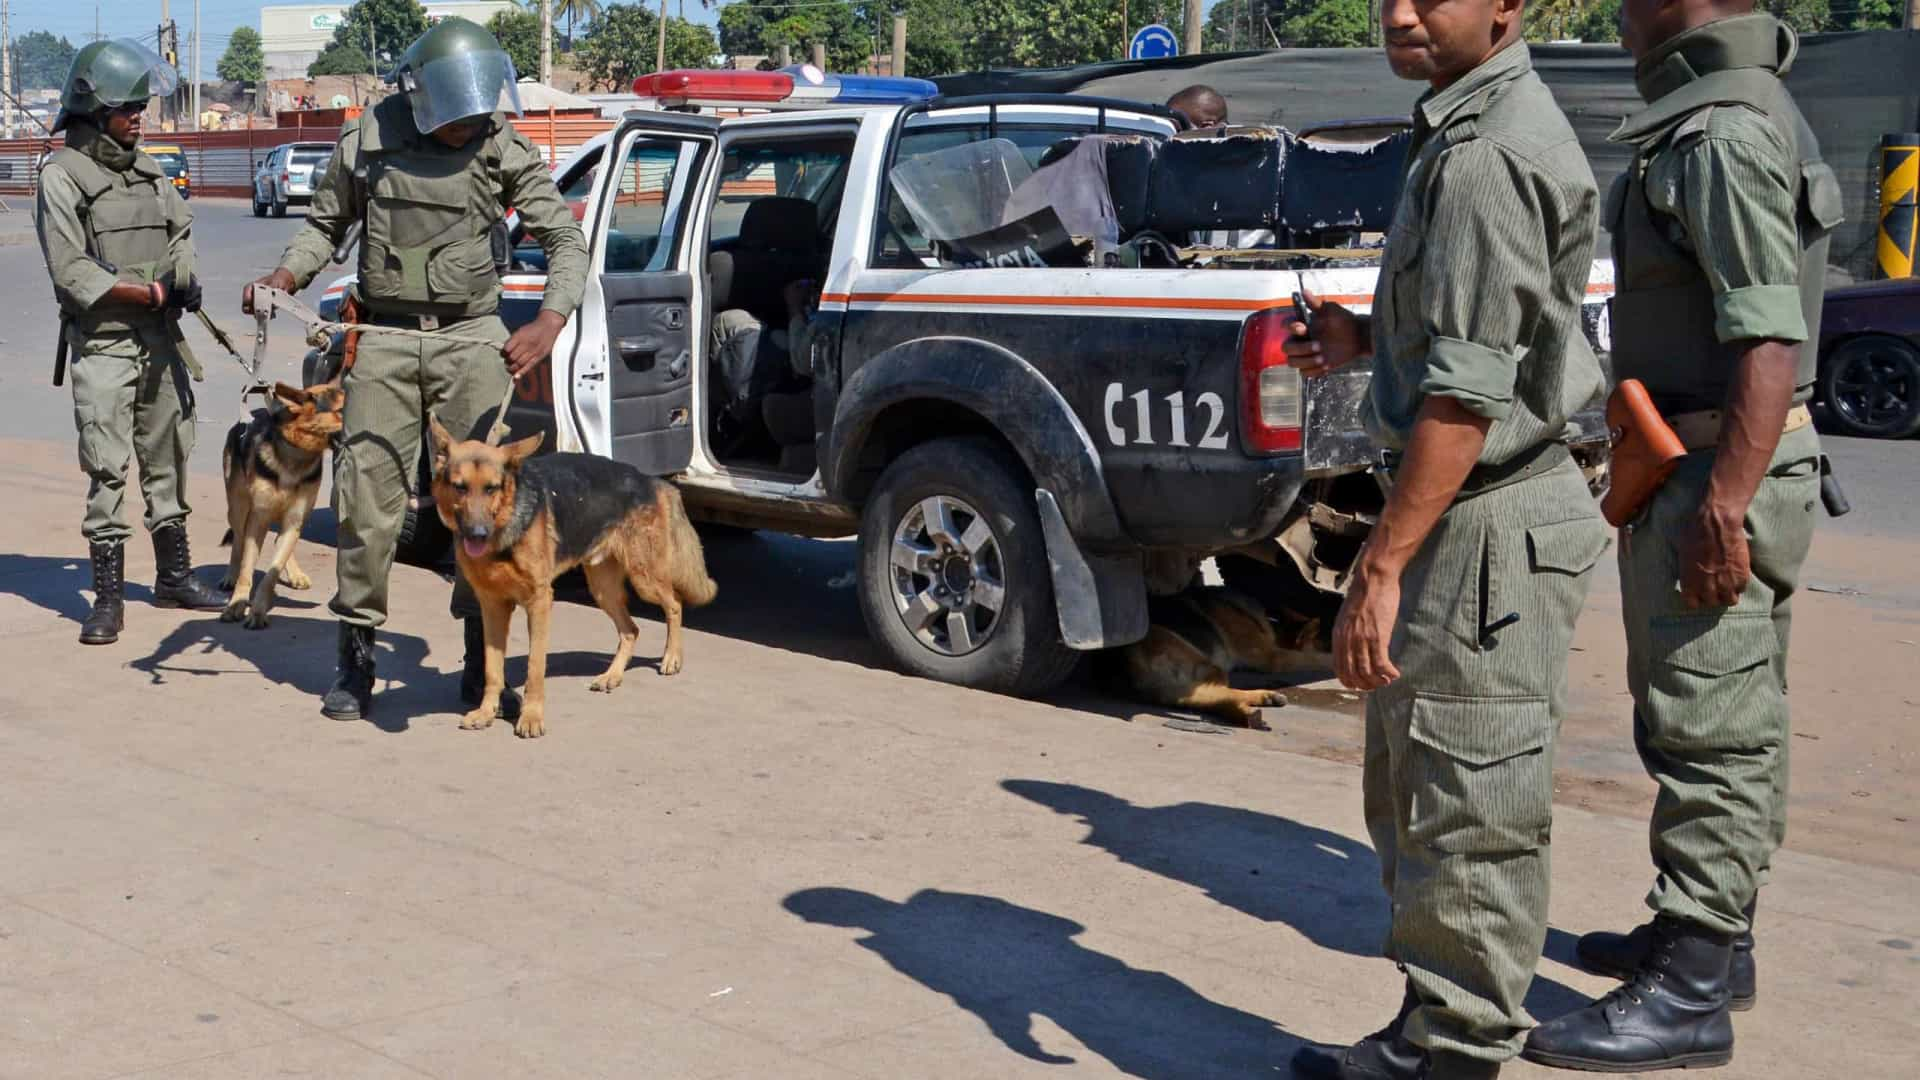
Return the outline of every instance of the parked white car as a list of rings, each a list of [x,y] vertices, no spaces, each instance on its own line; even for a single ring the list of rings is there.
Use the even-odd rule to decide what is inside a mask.
[[[290,205],[310,205],[318,181],[323,174],[334,150],[334,144],[322,142],[297,142],[274,148],[261,163],[253,178],[253,214],[264,218],[270,209],[274,217],[284,217]]]

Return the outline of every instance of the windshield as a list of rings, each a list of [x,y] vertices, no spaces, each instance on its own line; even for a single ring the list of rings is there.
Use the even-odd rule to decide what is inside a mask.
[[[149,154],[160,166],[168,177],[175,177],[186,171],[186,163],[183,156],[178,151],[160,151]]]

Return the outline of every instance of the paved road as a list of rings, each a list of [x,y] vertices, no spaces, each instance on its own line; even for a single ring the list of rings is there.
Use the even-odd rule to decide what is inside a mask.
[[[13,437],[69,439],[74,436],[69,396],[48,386],[57,334],[51,292],[38,246],[31,241],[0,244],[0,280],[9,286],[0,292],[0,375],[0,431]],[[250,354],[254,320],[240,312],[239,299],[242,286],[273,269],[290,236],[300,224],[302,211],[295,208],[286,219],[254,219],[247,203],[238,199],[194,199],[196,242],[208,313],[234,337],[243,354]],[[209,376],[198,388],[203,420],[216,431],[216,436],[202,435],[200,450],[217,470],[220,432],[239,415],[238,392],[246,384],[243,375],[192,319],[186,331]],[[297,324],[277,319],[268,376],[298,382],[298,360],[303,351]],[[0,216],[0,236],[19,241],[32,231],[29,201],[9,199],[14,214]],[[323,274],[303,297],[312,302],[332,274]]]

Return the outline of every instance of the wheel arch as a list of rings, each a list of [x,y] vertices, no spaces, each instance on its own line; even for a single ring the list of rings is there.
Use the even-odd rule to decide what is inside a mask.
[[[829,492],[857,507],[869,496],[886,462],[915,445],[936,438],[971,435],[989,438],[1007,447],[1024,468],[1032,485],[1052,492],[1076,538],[1101,546],[1130,544],[1106,486],[1101,459],[1089,433],[1058,390],[1032,365],[1006,348],[969,338],[937,337],[904,342],[873,357],[856,371],[840,391],[821,472]]]

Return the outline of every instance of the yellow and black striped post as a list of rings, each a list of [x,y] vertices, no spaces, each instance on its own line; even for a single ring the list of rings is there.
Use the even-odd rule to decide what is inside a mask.
[[[1878,269],[1882,278],[1914,277],[1917,241],[1920,237],[1920,134],[1883,135],[1880,223],[1877,250]]]

